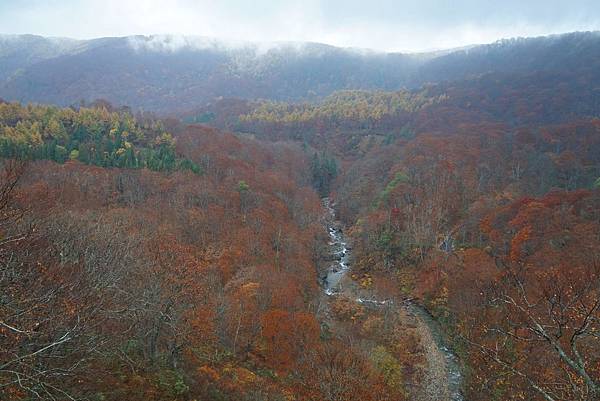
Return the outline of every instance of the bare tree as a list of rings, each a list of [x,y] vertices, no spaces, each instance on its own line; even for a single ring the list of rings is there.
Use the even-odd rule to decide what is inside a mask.
[[[595,367],[600,360],[600,264],[593,259],[588,265],[580,267],[562,266],[557,268],[537,269],[515,263],[502,263],[505,273],[503,282],[490,291],[489,302],[486,307],[495,313],[494,323],[483,329],[484,341],[466,340],[488,358],[515,375],[519,377],[547,401],[570,400],[595,401],[600,399],[600,381]],[[554,361],[554,366],[540,366],[543,354],[547,360]]]

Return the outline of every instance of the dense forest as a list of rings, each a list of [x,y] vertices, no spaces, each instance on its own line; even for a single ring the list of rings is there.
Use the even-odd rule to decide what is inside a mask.
[[[0,328],[0,393],[3,399],[146,399],[286,399],[291,393],[304,399],[381,399],[379,393],[399,394],[397,385],[385,382],[385,369],[360,350],[349,350],[337,339],[328,337],[317,320],[319,301],[315,262],[320,257],[324,234],[320,201],[311,184],[321,173],[335,175],[335,161],[292,143],[263,143],[206,128],[175,126],[169,145],[173,160],[186,160],[194,169],[153,168],[151,164],[135,164],[137,150],[160,153],[164,134],[159,122],[145,123],[126,113],[110,112],[103,105],[75,110],[3,104],[3,141],[27,152],[9,153],[2,167],[2,296]],[[105,159],[81,158],[83,143],[93,147],[103,143]],[[118,155],[126,145],[125,137],[132,141],[132,163],[119,162]],[[42,151],[50,145],[67,149],[60,152],[71,157],[49,157]],[[56,118],[59,126],[71,122],[59,135],[52,132]],[[391,359],[385,352],[378,357]]]
[[[521,75],[491,74],[459,82],[435,84],[413,93],[360,92],[338,93],[314,105],[220,101],[213,106],[209,123],[269,140],[292,138],[329,152],[341,160],[341,173],[332,187],[340,216],[351,232],[355,258],[352,277],[378,294],[390,294],[389,283],[393,282],[401,297],[419,299],[441,324],[463,363],[466,376],[465,397],[470,400],[518,399],[597,400],[600,381],[599,323],[600,311],[600,219],[600,109],[594,75],[577,76],[531,72]]]
[[[470,46],[466,48],[424,53],[392,53],[337,47],[316,43],[291,42],[260,44],[245,42],[233,44],[205,37],[169,35],[114,37],[85,40],[50,38],[32,35],[0,35],[0,97],[10,101],[49,103],[64,106],[104,99],[118,106],[124,106],[167,114],[182,112],[214,103],[218,98],[263,99],[274,101],[319,101],[337,91],[352,90],[400,91],[407,88],[416,90],[430,83],[451,82],[474,78],[493,72],[506,75],[523,74],[565,74],[575,78],[582,74],[597,74],[600,49],[600,34],[596,32],[578,32],[544,37],[503,40],[488,45]]]
[[[45,159],[63,163],[68,160],[77,160],[83,163],[105,167],[146,168],[157,171],[181,169],[187,169],[200,174],[199,166],[188,159],[177,157],[175,150],[175,140],[164,128],[161,121],[150,117],[137,120],[126,110],[120,111],[108,111],[111,107],[100,102],[98,106],[92,108],[62,109],[52,106],[30,106],[24,107],[17,103],[0,102],[0,155],[5,158],[32,159]]]
[[[245,75],[239,92],[227,92],[210,80],[203,83],[221,97],[195,101],[191,75],[185,90],[175,91],[166,83],[130,108],[100,100],[88,103],[28,94],[24,99],[58,104],[0,103],[0,400],[236,400],[277,401],[494,400],[600,401],[600,109],[598,33],[582,33],[546,38],[514,40],[410,61],[410,76],[371,85],[370,74],[355,86],[334,82],[325,88],[310,79],[330,57],[359,57],[315,45],[311,58],[292,69],[289,54],[267,53],[282,63],[254,73],[280,72],[271,84],[290,96],[278,96]],[[119,39],[83,44],[76,42],[52,42],[52,51],[67,55],[57,60],[46,54],[48,43],[27,37],[31,64],[0,95],[13,100],[28,76],[53,82],[62,62],[72,62],[123,49]],[[176,69],[197,61],[188,47],[182,53],[138,56],[145,62],[183,58],[169,67]],[[343,291],[326,291],[330,263],[341,267]],[[378,75],[372,64],[392,62],[361,58],[364,64],[352,67]],[[14,37],[4,59],[21,60]],[[176,113],[157,115],[139,109],[141,105]],[[585,62],[563,63],[585,53]],[[162,107],[167,93],[175,93],[168,107]],[[306,96],[305,88],[316,88],[314,96]]]

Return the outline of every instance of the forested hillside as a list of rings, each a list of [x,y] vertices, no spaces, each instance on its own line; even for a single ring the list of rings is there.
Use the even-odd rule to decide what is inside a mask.
[[[374,294],[389,294],[390,280],[406,297],[419,299],[443,325],[461,359],[466,376],[465,397],[470,400],[510,399],[583,400],[597,399],[600,373],[597,332],[600,313],[600,219],[600,106],[595,72],[578,76],[535,71],[518,74],[490,74],[458,82],[432,85],[416,92],[352,92],[336,94],[317,104],[245,103],[224,101],[212,108],[211,123],[270,139],[293,138],[336,155],[342,166],[340,175],[332,187],[340,216],[351,229],[355,262],[352,275],[360,285],[370,287]]]
[[[320,291],[316,279],[316,262],[322,255],[324,235],[321,205],[307,172],[320,173],[311,153],[292,143],[263,143],[200,127],[175,126],[165,151],[165,130],[158,120],[139,120],[124,112],[106,110],[106,105],[78,109],[1,104],[5,158],[2,170],[2,206],[0,337],[0,398],[9,400],[32,399],[157,400],[172,399],[249,400],[284,399],[291,396],[315,400],[326,399],[332,392],[347,400],[380,400],[383,393],[398,394],[383,378],[384,372],[361,350],[348,349],[341,341],[323,334],[317,317]],[[193,168],[171,168],[173,161]],[[90,157],[82,157],[87,146]]]
[[[175,150],[175,141],[170,133],[166,132],[161,121],[150,116],[136,120],[128,110],[113,111],[111,107],[101,103],[92,108],[62,109],[52,106],[23,106],[17,103],[0,103],[0,156],[7,158],[16,158],[24,160],[46,159],[62,163],[68,160],[77,160],[83,163],[106,167],[147,168],[157,171],[183,169],[188,169],[198,174],[202,172],[197,164],[188,159],[178,157]]]
[[[10,101],[52,103],[64,106],[105,99],[116,105],[161,112],[180,112],[202,107],[220,98],[264,99],[280,101],[319,100],[341,90],[375,90],[396,91],[405,88],[417,89],[424,84],[460,80],[490,73],[511,74],[547,73],[568,75],[574,77],[584,74],[597,74],[600,49],[600,37],[596,31],[547,37],[500,41],[493,44],[441,52],[413,54],[387,53],[356,49],[346,49],[315,43],[227,43],[204,37],[166,36],[137,36],[88,40],[82,41],[26,35],[0,36],[0,97]]]
[[[0,400],[88,400],[423,401],[492,400],[599,401],[600,393],[600,39],[597,33],[575,33],[543,38],[510,40],[461,50],[411,56],[347,50],[316,44],[225,48],[215,42],[169,37],[108,38],[88,41],[11,37],[0,44],[0,127]]]

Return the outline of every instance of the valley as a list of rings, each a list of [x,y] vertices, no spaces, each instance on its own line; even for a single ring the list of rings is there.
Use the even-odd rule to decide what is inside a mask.
[[[424,359],[423,376],[408,385],[408,398],[413,400],[450,401],[463,401],[462,388],[462,376],[460,365],[455,354],[447,347],[442,330],[427,310],[410,298],[381,299],[372,291],[361,290],[359,285],[352,278],[352,260],[351,249],[344,234],[340,221],[336,219],[334,206],[327,197],[323,202],[326,213],[325,219],[330,239],[329,243],[333,264],[327,268],[322,279],[325,298],[320,302],[326,306],[319,308],[322,322],[332,334],[349,342],[357,341],[347,338],[353,334],[343,330],[344,322],[335,320],[330,305],[336,297],[344,298],[359,305],[365,305],[365,314],[378,313],[382,309],[387,310],[383,315],[393,314],[398,316],[399,324],[403,330],[414,331],[420,343]]]
[[[193,35],[135,35],[89,39],[66,39],[29,35],[0,35],[0,400],[17,401],[600,401],[600,78],[600,33],[573,32],[559,35],[510,39],[435,52],[404,53],[346,48],[310,42],[229,42]]]

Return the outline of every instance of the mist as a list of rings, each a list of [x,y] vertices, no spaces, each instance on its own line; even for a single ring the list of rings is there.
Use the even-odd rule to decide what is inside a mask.
[[[6,34],[20,34],[24,33],[85,39],[108,36],[155,35],[164,39],[166,35],[218,38],[220,42],[238,46],[250,42],[318,42],[345,47],[368,48],[387,51],[418,51],[442,49],[482,43],[490,43],[502,38],[546,35],[574,31],[600,30],[600,11],[593,0],[573,0],[565,11],[564,2],[535,0],[526,2],[513,0],[500,2],[426,0],[421,2],[378,0],[367,3],[355,0],[341,1],[308,0],[301,2],[262,0],[250,2],[238,0],[211,1],[173,0],[50,0],[16,0],[0,4],[0,30]],[[165,40],[148,45],[170,49],[192,45],[197,47],[201,40],[190,43],[180,39],[172,39],[165,48]],[[208,38],[202,46],[214,46]]]

